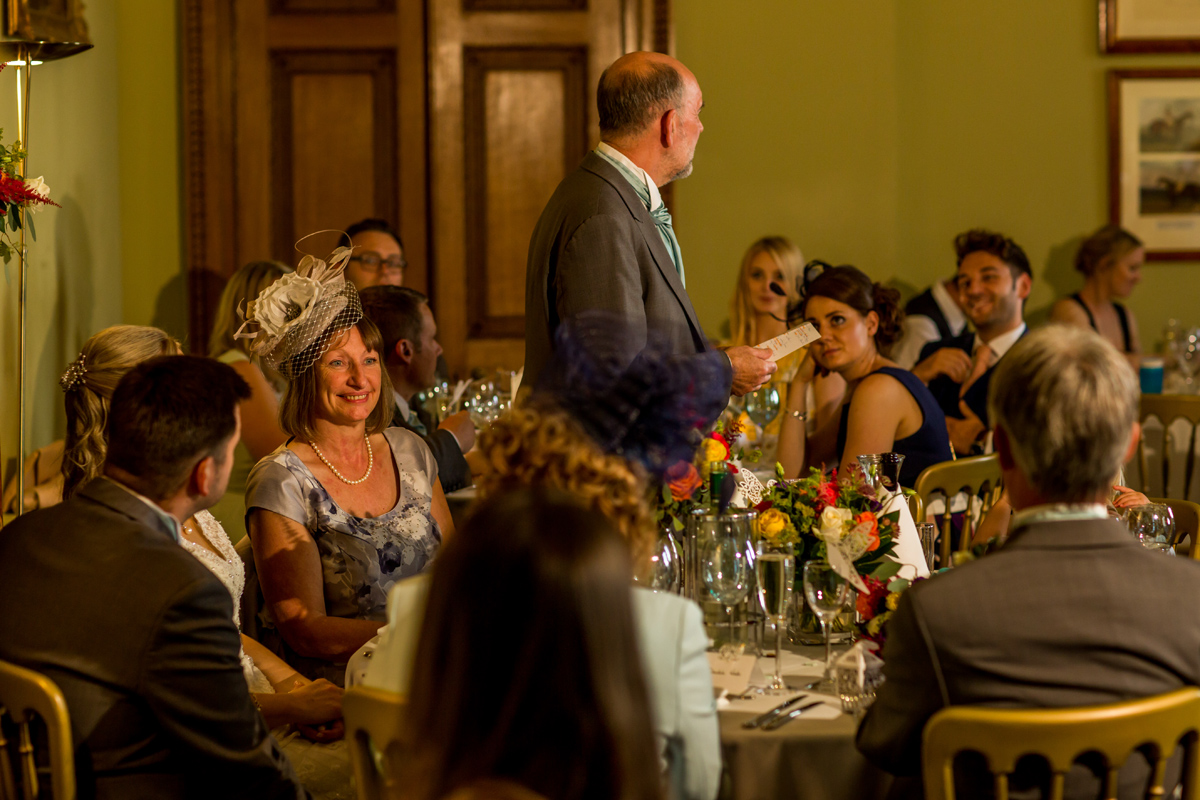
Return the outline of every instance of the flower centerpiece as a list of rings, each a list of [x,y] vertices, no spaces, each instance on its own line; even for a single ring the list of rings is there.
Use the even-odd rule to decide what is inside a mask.
[[[22,179],[18,167],[27,155],[20,141],[10,145],[0,144],[0,255],[6,266],[18,250],[18,246],[10,237],[21,230],[23,224],[27,226],[31,238],[36,240],[36,233],[31,215],[46,205],[58,207],[59,205],[50,199],[50,190],[41,176],[31,179]],[[28,212],[22,221],[21,209]],[[4,134],[0,128],[0,138]]]
[[[885,580],[868,577],[863,580],[867,586],[867,592],[858,594],[856,601],[857,625],[859,633],[862,637],[875,642],[881,647],[886,640],[886,625],[898,606],[900,595],[914,583],[925,579],[917,578],[910,580],[898,577]]]
[[[723,463],[730,475],[735,475],[740,471],[736,462],[744,456],[732,443],[736,441],[742,430],[735,420],[722,424],[701,440],[691,461],[680,461],[669,467],[653,504],[656,509],[656,519],[660,528],[679,533],[685,529],[687,517],[693,509],[707,506],[711,503],[709,479],[713,463]]]
[[[882,502],[859,468],[855,467],[839,479],[836,472],[828,478],[815,468],[805,477],[786,482],[777,468],[779,480],[768,487],[762,502],[758,504],[760,534],[769,540],[793,544],[799,561],[818,559],[826,561],[861,592],[868,590],[863,578],[889,579],[899,572],[901,564],[891,557],[899,530],[899,510],[884,514]]]

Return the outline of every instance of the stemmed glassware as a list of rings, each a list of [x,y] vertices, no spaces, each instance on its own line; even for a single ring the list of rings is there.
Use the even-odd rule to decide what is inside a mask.
[[[768,691],[786,691],[787,687],[782,674],[782,639],[790,603],[794,580],[794,552],[791,544],[774,544],[763,538],[758,544],[755,565],[758,600],[766,616],[775,626],[775,674],[768,679]]]
[[[1184,393],[1190,394],[1195,392],[1194,377],[1200,365],[1200,328],[1192,328],[1186,332],[1184,336],[1175,342],[1175,354],[1179,370],[1183,377],[1185,386]]]
[[[781,405],[779,389],[775,386],[769,384],[761,388],[748,393],[744,397],[745,410],[750,419],[761,429],[765,428],[779,414]]]
[[[711,596],[725,607],[729,626],[731,644],[735,644],[735,627],[733,623],[733,606],[743,602],[749,595],[751,574],[754,567],[752,556],[754,552],[750,545],[747,526],[723,522],[713,526],[702,529],[702,539],[698,543],[701,579]]]
[[[834,571],[826,562],[811,560],[805,563],[803,570],[803,584],[806,598],[810,607],[821,623],[825,644],[825,671],[820,681],[813,687],[814,691],[831,694],[835,692],[836,687],[833,680],[831,642],[829,625],[841,610],[846,601],[849,588],[848,582]]]
[[[1174,555],[1174,543],[1175,527],[1173,513],[1168,506],[1161,504],[1145,504],[1129,508],[1125,514],[1125,521],[1130,531],[1141,544],[1148,549],[1168,553]]]

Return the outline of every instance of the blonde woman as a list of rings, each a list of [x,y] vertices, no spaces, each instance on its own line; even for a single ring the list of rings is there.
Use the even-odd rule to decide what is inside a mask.
[[[310,681],[257,641],[242,634],[242,668],[254,702],[269,726],[277,731],[299,777],[314,796],[326,798],[353,798],[349,783],[349,760],[343,743],[316,746],[282,727],[295,724],[311,742],[331,742],[341,737],[341,690],[327,681]],[[139,364],[156,357],[181,353],[179,343],[160,329],[129,325],[110,327],[94,335],[85,344],[78,358],[67,368],[60,381],[65,394],[68,428],[63,466],[65,497],[72,497],[84,484],[101,474],[107,452],[106,421],[113,392],[123,376]],[[234,624],[240,629],[240,599],[245,580],[242,563],[222,526],[208,511],[201,511],[182,523],[180,544],[219,578],[232,595]],[[329,723],[328,730],[312,727]]]
[[[287,439],[279,424],[279,397],[283,387],[282,378],[273,372],[268,376],[257,362],[251,359],[249,340],[234,338],[243,321],[238,309],[245,313],[249,305],[271,284],[293,270],[283,263],[274,261],[257,261],[246,264],[231,276],[220,298],[208,349],[208,355],[232,366],[251,388],[251,397],[239,404],[242,423],[242,435],[235,451],[235,457],[226,494],[210,511],[220,522],[234,544],[246,535],[245,516],[245,495],[246,481],[253,465],[273,451]]]
[[[1140,359],[1141,346],[1137,323],[1132,312],[1118,300],[1128,298],[1141,279],[1141,269],[1146,257],[1144,245],[1137,237],[1120,227],[1110,224],[1100,228],[1081,244],[1076,256],[1075,269],[1084,275],[1084,285],[1079,292],[1058,300],[1051,310],[1051,321],[1092,328],[1112,344],[1136,367]]]
[[[782,236],[768,236],[755,241],[743,256],[730,306],[730,346],[757,345],[787,332],[789,315],[800,303],[804,272],[803,254],[794,243]],[[783,411],[787,406],[787,391],[807,350],[803,348],[779,360],[778,369],[759,394],[771,388],[779,393],[779,413],[760,431],[755,430],[756,439],[750,444],[763,452],[758,463],[767,468],[774,467]],[[812,385],[808,406],[814,409],[814,424],[824,421],[834,412],[845,389],[844,381],[835,374],[819,377]],[[772,289],[772,284],[784,291],[782,296]],[[744,413],[740,421],[744,424],[750,420]]]

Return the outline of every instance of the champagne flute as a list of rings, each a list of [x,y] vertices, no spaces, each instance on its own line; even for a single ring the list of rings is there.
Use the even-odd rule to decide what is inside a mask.
[[[775,674],[768,679],[767,689],[775,692],[788,690],[782,674],[782,637],[789,609],[794,579],[794,557],[792,545],[788,544],[781,545],[773,544],[765,540],[759,540],[755,565],[759,602],[765,614],[775,624]]]
[[[848,582],[834,571],[830,565],[822,561],[812,560],[805,563],[803,570],[803,584],[806,598],[810,607],[821,623],[825,644],[825,671],[820,681],[813,687],[814,691],[832,694],[836,688],[832,676],[832,661],[830,632],[829,625],[841,610],[846,601],[849,587]]]
[[[725,608],[729,626],[731,644],[735,638],[733,619],[733,606],[742,602],[748,597],[750,586],[749,580],[753,567],[748,537],[740,526],[729,523],[721,523],[707,531],[704,539],[699,543],[702,580],[710,595]]]

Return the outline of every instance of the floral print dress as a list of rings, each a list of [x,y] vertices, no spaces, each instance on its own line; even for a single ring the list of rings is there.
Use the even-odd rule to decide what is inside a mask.
[[[395,507],[375,518],[357,518],[339,507],[295,452],[283,445],[256,465],[249,476],[246,498],[247,513],[258,507],[302,524],[319,548],[327,616],[385,621],[388,590],[398,581],[426,571],[440,547],[442,533],[432,515],[433,486],[437,479],[437,465],[427,445],[416,434],[401,428],[388,428],[384,433],[398,471],[401,489]],[[308,678],[324,677],[341,686],[344,679],[344,666],[301,657],[288,649],[282,654]],[[269,612],[264,622],[270,626]]]

